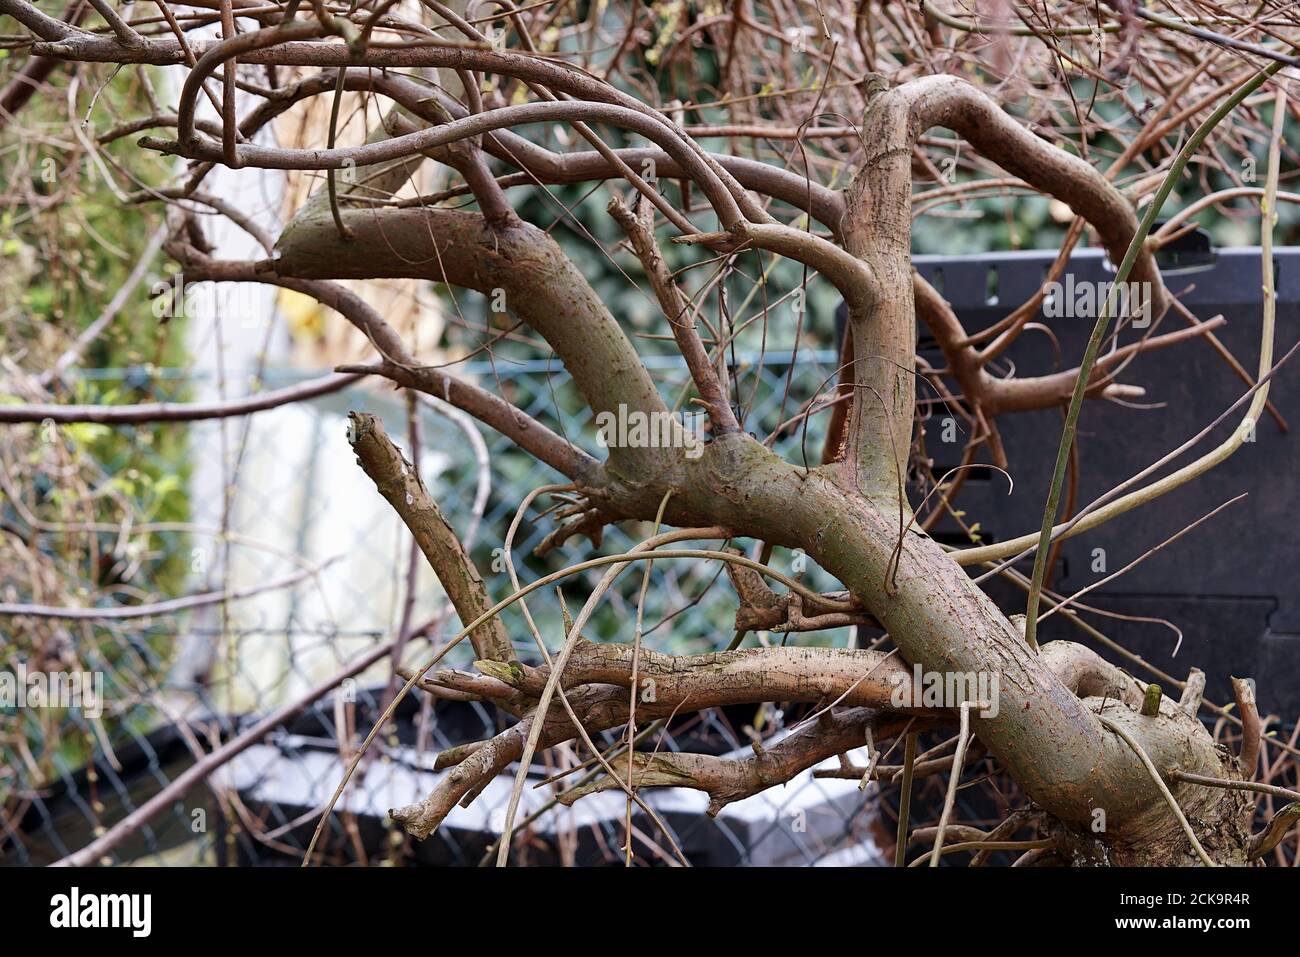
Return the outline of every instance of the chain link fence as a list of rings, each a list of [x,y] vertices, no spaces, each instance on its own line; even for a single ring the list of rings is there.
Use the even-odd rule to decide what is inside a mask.
[[[415,626],[430,625],[403,658],[423,661],[461,626],[405,529],[355,462],[345,434],[348,410],[374,412],[410,458],[469,550],[495,599],[511,593],[502,550],[518,506],[531,490],[562,478],[491,431],[373,382],[239,419],[130,426],[10,426],[0,452],[0,603],[87,608],[82,618],[0,616],[0,864],[38,866],[76,852],[161,793],[168,805],[117,847],[106,861],[198,865],[298,864],[345,768],[393,691],[392,660],[376,651]],[[825,866],[881,863],[893,840],[896,795],[816,770],[708,816],[705,795],[684,789],[649,789],[642,794],[671,835],[638,809],[629,819],[638,863],[667,862],[675,845],[695,864]],[[488,860],[503,823],[515,769],[496,779],[423,843],[412,842],[388,821],[387,810],[423,798],[445,771],[434,767],[437,753],[499,732],[501,716],[479,703],[428,699],[419,691],[406,700],[372,748],[323,831],[317,860],[328,864],[387,863],[472,866]],[[521,802],[512,861],[523,864],[618,864],[629,821],[625,796],[615,791],[591,794],[569,807],[556,798],[591,778],[590,756],[567,745],[537,756]],[[735,595],[717,561],[655,561],[643,611],[646,647],[685,655],[724,648],[734,635]],[[831,352],[734,356],[733,384],[746,429],[763,437],[831,386],[838,358]],[[109,404],[211,400],[290,385],[315,375],[228,369],[224,381],[187,369],[129,368],[83,372],[75,399]],[[599,457],[597,430],[559,363],[498,358],[457,368]],[[721,708],[680,715],[639,742],[639,747],[741,757],[799,719],[770,706]],[[1211,660],[1213,675],[1257,672],[1284,690],[1261,656],[1288,636],[1234,644],[1232,661],[1212,658],[1221,623],[1165,586],[1142,590],[1141,605],[1188,625],[1189,659],[1149,658],[1169,669]],[[522,520],[511,551],[525,583],[592,556],[591,542],[574,538],[541,559],[532,552],[556,526],[544,496]],[[975,770],[959,793],[956,819],[977,826],[1001,821],[1020,799],[1010,782]],[[583,633],[598,641],[631,641],[642,578],[634,571],[609,591]],[[825,415],[782,435],[775,447],[792,462],[820,459]],[[973,516],[1019,529],[1031,521],[975,482],[963,501]],[[186,791],[175,783],[219,748],[240,740],[261,721],[274,728]],[[544,588],[528,598],[528,608],[553,649],[565,631],[560,592]],[[1016,447],[1017,481],[1040,466],[1037,425],[1023,416],[1003,430]],[[682,402],[688,379],[679,358],[646,359],[670,406]],[[912,806],[913,827],[934,823],[946,778],[918,780]],[[837,584],[797,552],[777,550],[772,564],[822,590]],[[608,526],[598,552],[621,553],[653,532],[648,522]],[[576,610],[601,576],[600,568],[564,580],[564,601]],[[539,659],[518,608],[504,613],[521,660]],[[1110,619],[1106,631],[1148,656],[1140,623]],[[94,698],[61,708],[55,692],[83,674]],[[842,629],[788,639],[845,645],[856,637]],[[1295,746],[1295,725],[1284,708],[1270,736]],[[1274,607],[1245,590],[1232,608]],[[472,651],[455,649],[444,664],[471,668]],[[1033,512],[1042,500],[1033,487],[1019,499]],[[1127,596],[1102,590],[1095,599],[1122,603]]]
[[[4,813],[0,860],[7,864],[45,864],[77,850],[155,796],[204,755],[304,697],[413,623],[436,621],[426,641],[412,643],[405,660],[422,658],[460,627],[423,559],[412,564],[408,534],[354,462],[345,438],[347,410],[373,411],[411,458],[412,434],[405,396],[367,382],[338,393],[234,420],[114,427],[115,451],[100,463],[103,479],[154,505],[130,523],[42,523],[31,516],[36,502],[62,492],[57,474],[27,497],[10,482],[4,515],[37,550],[55,553],[77,535],[97,553],[99,564],[77,584],[87,603],[131,615],[115,619],[3,618],[10,674],[68,662],[102,682],[99,701],[72,708],[5,706],[0,807]],[[134,833],[110,858],[117,862],[218,865],[298,863],[342,771],[389,695],[392,662],[385,657],[305,705]],[[386,819],[387,808],[417,801],[433,787],[437,752],[495,734],[501,717],[479,703],[425,700],[416,692],[357,772],[323,835],[320,861],[478,865],[501,831],[512,777],[494,779],[469,807],[457,808],[428,842],[410,842]],[[639,862],[667,860],[674,842],[695,863],[805,865],[879,863],[877,807],[855,782],[805,774],[708,817],[705,795],[685,790],[648,790],[644,798],[673,832],[671,842],[639,810],[630,818]],[[530,489],[560,478],[494,433],[420,404],[414,413],[420,468],[432,495],[464,539],[495,598],[510,592],[501,549],[516,507]],[[628,807],[620,792],[597,793],[566,808],[554,798],[590,773],[578,751],[566,746],[538,756],[519,813],[516,862],[586,864],[621,861]],[[735,600],[719,562],[656,561],[644,612],[646,646],[678,654],[724,648],[732,636]],[[747,429],[762,437],[829,384],[837,363],[835,354],[803,352],[793,364],[789,355],[737,356],[734,378]],[[558,363],[496,361],[459,367],[538,419],[597,454],[596,430]],[[682,715],[644,740],[640,747],[721,754],[748,753],[758,726],[766,736],[785,719],[778,711],[749,707]],[[184,370],[119,369],[85,372],[82,384],[96,395],[131,394],[131,401],[182,401],[215,389]],[[591,543],[573,539],[541,560],[531,553],[553,526],[542,498],[522,524],[512,550],[524,582],[590,556]],[[595,640],[630,640],[641,576],[623,575],[585,631]],[[795,461],[820,456],[824,415],[782,437],[778,447]],[[564,633],[559,593],[542,589],[528,606],[552,647]],[[680,400],[687,378],[679,360],[649,360],[670,404]],[[40,602],[17,562],[3,575],[4,601]],[[649,532],[648,524],[607,528],[601,551],[624,551]],[[44,424],[43,442],[104,444],[104,434]],[[821,589],[835,584],[796,552],[773,560]],[[538,657],[517,609],[507,619],[522,659]],[[565,593],[581,604],[600,569],[566,582]],[[300,376],[262,374],[261,388],[284,386]],[[139,459],[177,449],[171,458],[142,471]],[[445,664],[467,668],[473,654],[456,649]],[[240,376],[230,374],[220,394],[238,395]],[[850,641],[845,628],[816,640]],[[190,607],[149,606],[197,599]]]

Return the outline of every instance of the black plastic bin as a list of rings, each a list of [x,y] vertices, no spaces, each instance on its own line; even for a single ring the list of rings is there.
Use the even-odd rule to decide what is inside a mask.
[[[1085,602],[1117,613],[1170,619],[1184,632],[1180,648],[1174,632],[1158,624],[1091,617],[1101,631],[1179,679],[1194,665],[1208,672],[1208,696],[1219,704],[1231,700],[1229,676],[1255,678],[1262,713],[1276,713],[1289,725],[1300,711],[1300,526],[1296,514],[1300,466],[1300,360],[1273,377],[1269,398],[1294,431],[1286,435],[1266,411],[1258,422],[1256,439],[1204,476],[1105,525],[1064,542],[1051,584],[1068,595],[1115,571],[1242,491],[1249,496],[1086,598]],[[1097,399],[1086,402],[1079,423],[1079,504],[1085,504],[1202,430],[1248,388],[1209,343],[1196,339],[1139,355],[1117,380],[1146,388],[1142,403],[1163,403],[1162,408],[1136,409]],[[999,416],[997,422],[1016,483],[1010,496],[1005,478],[991,470],[975,470],[956,500],[990,542],[1038,531],[1062,426],[1060,409]],[[1193,257],[1199,265],[1164,269],[1165,285],[1202,321],[1221,314],[1228,322],[1215,333],[1253,377],[1258,367],[1262,312],[1260,256],[1258,248],[1235,248]],[[986,327],[1039,290],[1056,256],[1052,251],[989,256],[916,258],[916,268],[948,298],[969,333]],[[1281,358],[1300,336],[1300,247],[1275,249],[1278,302],[1274,357]],[[1050,373],[1058,368],[1050,337],[1024,332],[1006,355],[1020,376]],[[1043,319],[1060,343],[1062,368],[1074,367],[1082,357],[1094,317]],[[1067,270],[1077,283],[1107,281],[1113,270],[1099,250],[1084,250],[1071,257]],[[941,441],[941,409],[929,421],[927,444],[938,476],[957,462],[966,436],[947,446]],[[1242,419],[1244,406],[1173,466],[1183,465],[1223,441]],[[1044,623],[1044,637],[1089,641],[1059,615]],[[1010,584],[992,590],[1008,612],[1023,611],[1024,593]],[[1186,327],[1185,320],[1171,309],[1158,329],[1163,333]],[[1145,680],[1151,676],[1099,646],[1098,650]],[[935,533],[957,539],[956,526],[940,525]],[[1127,328],[1120,343],[1132,342],[1141,332]],[[938,353],[933,343],[922,343],[923,351]]]

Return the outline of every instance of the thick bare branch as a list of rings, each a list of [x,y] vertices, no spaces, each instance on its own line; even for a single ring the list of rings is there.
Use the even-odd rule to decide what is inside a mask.
[[[540,334],[559,356],[593,413],[629,411],[672,418],[633,345],[582,275],[549,235],[526,222],[493,230],[479,214],[435,208],[418,209],[344,210],[342,216],[354,239],[343,241],[329,216],[318,211],[291,222],[280,238],[273,268],[280,277],[343,278],[411,277],[442,281],[491,295],[499,289],[504,295],[504,305]],[[678,441],[670,448],[611,448],[611,462],[620,468],[636,463],[663,469],[679,458],[686,442]],[[395,355],[387,342],[376,342],[389,357]]]
[[[632,782],[635,787],[683,787],[706,792],[710,798],[707,814],[714,816],[729,804],[786,782],[802,771],[836,755],[866,745],[868,730],[877,741],[889,738],[907,726],[907,721],[881,715],[869,708],[853,708],[842,711],[827,713],[813,723],[749,757],[738,760],[699,754],[633,753]],[[610,789],[618,785],[606,775],[588,784],[565,793],[561,798],[562,803],[570,804],[587,794]],[[626,774],[628,755],[621,755],[613,761],[620,774]]]
[[[641,648],[637,671],[644,700],[668,707],[688,705],[693,710],[705,707],[773,701],[814,702],[840,699],[845,706],[896,710],[901,712],[932,711],[912,707],[912,674],[903,663],[885,653],[854,649],[789,646],[747,649],[681,657]],[[575,646],[563,676],[562,685],[612,684],[627,688],[632,680],[633,649],[630,645],[598,643],[582,640]],[[530,693],[541,692],[550,669],[521,666],[507,670],[491,668],[493,675]],[[908,702],[906,706],[895,705],[893,701]]]
[[[407,461],[387,436],[381,422],[373,414],[349,413],[349,441],[357,455],[358,463],[408,527],[436,575],[462,622],[472,622],[482,615],[492,604],[480,574],[442,513],[427,492],[416,465]],[[506,661],[513,657],[511,644],[500,617],[495,617],[472,632],[469,636],[478,655],[489,660]]]

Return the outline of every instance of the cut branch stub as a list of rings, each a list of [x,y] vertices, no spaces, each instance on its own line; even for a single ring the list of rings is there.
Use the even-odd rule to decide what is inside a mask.
[[[408,462],[387,436],[381,422],[375,416],[365,413],[349,412],[348,438],[363,469],[409,529],[463,622],[471,622],[492,606],[482,579],[455,533],[427,492],[415,466]],[[512,655],[511,643],[499,616],[480,626],[470,636],[478,657],[507,661]]]

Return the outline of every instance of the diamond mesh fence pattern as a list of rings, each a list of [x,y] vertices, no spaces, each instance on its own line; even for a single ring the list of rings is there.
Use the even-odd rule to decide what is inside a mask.
[[[7,864],[44,864],[77,850],[167,787],[196,762],[273,714],[277,727],[176,799],[114,851],[110,861],[152,864],[297,864],[345,767],[391,694],[392,664],[387,655],[319,696],[310,693],[411,624],[436,623],[407,649],[405,661],[425,659],[460,627],[424,561],[414,564],[408,591],[409,535],[355,463],[345,438],[347,410],[375,412],[410,458],[408,407],[401,393],[360,383],[338,393],[236,420],[114,427],[115,451],[97,460],[105,481],[129,480],[141,459],[167,446],[182,450],[164,465],[167,493],[185,502],[183,520],[71,525],[32,520],[30,503],[55,494],[73,495],[53,474],[29,494],[6,488],[4,521],[22,529],[29,546],[54,556],[75,535],[92,545],[115,584],[83,574],[83,604],[134,610],[119,619],[0,618],[9,669],[63,666],[103,676],[100,708],[11,707],[3,710],[0,859]],[[444,771],[433,769],[439,750],[484,739],[500,729],[501,716],[477,702],[428,701],[417,691],[376,741],[323,833],[319,862],[478,865],[500,833],[515,769],[492,781],[468,807],[457,807],[431,839],[413,843],[388,822],[386,809],[420,800]],[[666,862],[675,842],[694,864],[878,864],[876,802],[852,780],[817,778],[807,771],[788,784],[732,805],[710,819],[704,794],[679,789],[646,791],[644,797],[672,833],[669,841],[639,809],[631,817],[637,862]],[[529,490],[561,478],[494,433],[416,405],[419,464],[426,486],[470,549],[495,599],[511,591],[501,552],[517,506]],[[555,797],[591,774],[586,755],[566,746],[537,757],[518,817],[515,863],[621,863],[628,805],[621,792],[600,792],[565,807]],[[719,562],[664,560],[654,563],[644,613],[646,647],[695,654],[728,645],[736,602]],[[793,414],[834,375],[835,354],[803,352],[793,364],[788,355],[738,357],[734,380],[747,411],[744,427],[761,437]],[[558,364],[495,362],[460,368],[595,454],[596,430]],[[749,754],[756,724],[769,736],[784,716],[750,706],[683,715],[641,742],[642,748]],[[133,401],[184,401],[213,387],[182,370],[118,370],[86,373],[94,389],[131,391]],[[512,552],[524,582],[593,555],[590,541],[574,539],[540,560],[531,553],[554,526],[543,497],[522,522]],[[641,581],[640,570],[622,577],[583,633],[595,640],[630,642]],[[544,588],[529,598],[529,609],[553,649],[564,635],[560,594]],[[794,461],[820,456],[824,415],[782,437],[777,447]],[[14,551],[0,574],[3,602],[41,602]],[[679,360],[649,360],[669,404],[680,400],[687,378]],[[608,527],[599,552],[622,552],[651,532],[648,523]],[[773,563],[823,589],[835,582],[797,554],[778,552]],[[517,608],[505,619],[523,661],[539,657]],[[581,605],[603,568],[565,580],[564,596]],[[103,439],[46,423],[44,440],[70,445]],[[192,606],[140,616],[141,605],[200,595]],[[473,653],[457,647],[444,664],[469,668]],[[282,387],[299,376],[263,375],[261,388]],[[812,637],[843,644],[853,637],[844,629]]]

